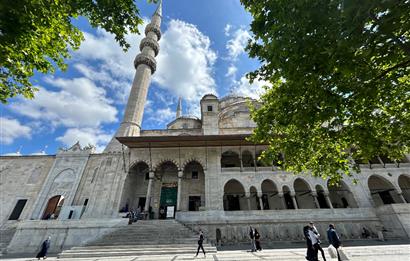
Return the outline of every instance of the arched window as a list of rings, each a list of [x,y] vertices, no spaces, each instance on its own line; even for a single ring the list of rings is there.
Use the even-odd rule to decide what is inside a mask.
[[[240,167],[240,162],[239,155],[235,152],[231,151],[227,151],[221,154],[221,167],[224,168],[236,167]]]
[[[318,185],[316,185],[317,198],[319,205],[320,208],[329,208],[327,201],[326,202],[325,192],[322,186]]]
[[[60,195],[56,195],[49,199],[49,200],[43,214],[42,219],[57,219],[64,203],[64,197]]]

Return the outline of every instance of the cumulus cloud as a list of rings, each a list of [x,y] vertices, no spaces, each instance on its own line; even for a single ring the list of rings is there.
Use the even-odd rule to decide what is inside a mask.
[[[225,76],[227,77],[231,77],[235,78],[237,70],[237,67],[232,64],[228,67],[228,70]]]
[[[264,92],[263,86],[270,86],[270,83],[269,83],[265,81],[261,81],[255,80],[251,85],[248,79],[244,76],[242,76],[239,81],[234,81],[234,83],[232,89],[232,93],[237,95],[242,96],[250,97],[254,99],[258,99]]]
[[[96,148],[96,152],[102,152],[107,144],[111,139],[114,133],[106,133],[100,129],[92,128],[70,128],[61,136],[56,138],[56,140],[62,142],[66,147],[70,147],[78,141],[79,141],[81,146],[94,145]]]
[[[161,49],[157,58],[158,64],[158,70],[154,75],[153,80],[159,84],[161,88],[168,90],[177,97],[182,96],[192,111],[202,96],[207,93],[216,93],[216,87],[212,72],[213,66],[217,57],[216,53],[210,47],[211,43],[210,39],[196,28],[194,25],[178,20],[171,20],[160,42]]]
[[[17,120],[4,117],[0,117],[0,143],[3,144],[7,145],[12,144],[15,139],[18,138],[30,138],[31,136],[31,131],[32,131],[30,127],[23,125]]]
[[[147,121],[151,122],[161,125],[166,124],[170,122],[175,118],[176,114],[176,112],[168,107],[169,108],[163,108],[155,110],[155,117],[152,117]]]
[[[227,23],[224,29],[224,32],[226,36],[230,36],[230,32],[232,28],[232,25],[228,23],[228,25]]]
[[[239,57],[238,56],[245,52],[244,48],[245,48],[248,42],[248,41],[251,37],[250,32],[242,28],[240,28],[233,33],[233,35],[232,39],[228,40],[227,44],[226,45],[226,49],[228,50],[228,54],[230,59],[235,60]]]
[[[205,93],[216,93],[216,87],[212,72],[213,66],[217,57],[216,53],[211,49],[211,40],[199,30],[196,26],[180,20],[171,19],[159,42],[161,48],[159,54],[156,58],[157,62],[157,70],[151,79],[175,98],[181,96],[186,100],[190,110],[198,110],[196,104]],[[76,69],[90,79],[99,83],[103,86],[115,89],[120,102],[125,103],[127,99],[135,71],[132,61],[139,52],[139,42],[146,36],[129,34],[125,38],[133,45],[125,54],[115,41],[112,35],[102,30],[98,30],[96,35],[85,33],[85,40],[74,56],[77,60]],[[94,61],[99,63],[98,68],[92,68],[83,61]],[[142,29],[148,23],[146,19]]]
[[[52,126],[85,127],[96,127],[104,123],[109,123],[117,121],[116,115],[118,110],[112,105],[112,101],[107,98],[105,90],[97,86],[89,79],[83,77],[79,78],[68,79],[56,78],[47,78],[46,81],[58,90],[48,90],[39,86],[40,91],[36,94],[36,98],[32,100],[20,100],[10,105],[12,109],[20,114],[34,119],[49,122]]]

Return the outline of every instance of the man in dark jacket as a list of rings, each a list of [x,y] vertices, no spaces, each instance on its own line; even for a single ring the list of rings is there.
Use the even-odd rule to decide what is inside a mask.
[[[205,251],[203,247],[203,244],[204,238],[202,230],[199,230],[199,236],[198,245],[197,252],[195,256],[196,258],[198,255],[201,248],[202,250],[202,251],[204,255],[204,257],[206,256]]]
[[[338,261],[342,261],[341,260],[338,249],[341,245],[341,242],[339,237],[337,233],[333,224],[330,224],[328,229],[327,232],[328,239],[329,243],[335,247],[337,253],[338,259]]]

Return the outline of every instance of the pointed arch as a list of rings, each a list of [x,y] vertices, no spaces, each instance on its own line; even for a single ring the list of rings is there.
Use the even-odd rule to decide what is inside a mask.
[[[294,187],[295,195],[298,206],[298,208],[305,209],[312,209],[316,208],[316,207],[313,196],[312,195],[312,190],[308,182],[305,180],[301,178],[297,178],[294,182]]]
[[[341,180],[338,185],[331,186],[329,182],[329,180],[327,184],[329,195],[330,200],[334,208],[357,208],[358,206],[357,202],[355,199],[353,194],[347,185],[343,180]]]
[[[154,170],[157,171],[162,167],[165,165],[163,164],[167,164],[171,163],[176,166],[177,170],[181,169],[178,163],[175,159],[166,158],[159,160],[155,165]]]
[[[279,196],[279,192],[275,183],[270,179],[266,179],[261,182],[262,199],[263,208],[264,210],[275,209],[282,209],[283,207],[281,200],[282,200]]]
[[[223,195],[224,209],[225,211],[229,211],[244,210],[246,205],[245,192],[244,185],[243,187],[242,183],[235,179],[229,179],[224,185],[224,197]]]
[[[401,202],[401,200],[398,195],[397,191],[393,184],[387,179],[379,175],[375,174],[374,174],[370,176],[369,176],[367,184],[373,200],[376,207],[377,206],[381,206],[381,205],[397,203]]]
[[[402,194],[402,195],[404,199],[407,203],[410,203],[410,175],[406,174],[403,174],[399,176],[398,180],[398,184],[401,190]]]
[[[124,181],[119,212],[127,212],[130,210],[136,210],[139,206],[141,210],[144,209],[147,190],[149,179],[149,164],[145,161],[141,160],[133,163],[130,168]]]
[[[223,152],[221,156],[221,167],[223,168],[240,167],[241,165],[239,155],[238,153],[231,150],[230,150]]]

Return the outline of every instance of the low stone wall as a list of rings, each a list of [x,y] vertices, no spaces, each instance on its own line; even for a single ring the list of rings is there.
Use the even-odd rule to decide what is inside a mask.
[[[376,208],[376,212],[378,216],[382,222],[384,226],[384,233],[387,238],[405,238],[410,239],[410,203],[404,203],[402,204],[396,204],[384,205]]]
[[[100,237],[114,230],[120,226],[127,226],[127,220],[123,219],[85,219],[83,220],[37,220],[23,221],[18,224],[16,232],[7,249],[7,253],[34,253],[39,251],[42,242],[49,236],[51,237],[50,253],[57,253],[75,246],[83,245]]]
[[[251,211],[214,211],[192,212],[177,212],[176,219],[195,230],[202,229],[212,243],[232,244],[240,242],[245,242],[249,240],[248,234],[250,225],[256,227],[264,240],[275,241],[299,241],[304,240],[302,229],[309,221],[314,221],[319,231],[322,235],[322,239],[327,242],[326,233],[329,223],[334,223],[342,239],[361,239],[362,229],[364,227],[369,230],[373,238],[377,238],[377,231],[381,230],[383,226],[376,214],[375,209],[371,208],[352,208],[350,209],[319,209],[277,210]]]

